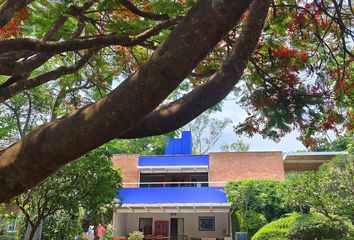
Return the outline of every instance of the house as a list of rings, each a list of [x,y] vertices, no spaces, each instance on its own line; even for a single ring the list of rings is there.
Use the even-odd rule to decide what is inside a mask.
[[[115,236],[125,236],[134,231],[141,230],[145,236],[150,235],[154,236],[161,235],[166,239],[176,240],[209,238],[214,239],[223,239],[231,236],[230,217],[230,206],[223,188],[227,181],[252,178],[265,179],[283,179],[287,172],[313,170],[342,152],[313,153],[313,152],[283,153],[279,151],[257,152],[218,152],[205,155],[192,155],[192,138],[190,132],[184,131],[181,138],[170,139],[165,151],[165,155],[157,156],[141,156],[136,154],[120,155],[113,155],[113,163],[115,167],[120,168],[123,181],[123,187],[117,199],[117,205],[114,211],[113,222]]]

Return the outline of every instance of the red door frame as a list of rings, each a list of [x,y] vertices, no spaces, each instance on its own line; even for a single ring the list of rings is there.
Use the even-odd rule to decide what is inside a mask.
[[[169,221],[155,221],[154,226],[154,235],[162,235],[168,237],[169,235]],[[166,228],[166,235],[162,234],[158,234],[156,230],[157,225],[164,225]],[[162,228],[161,229],[162,231]]]

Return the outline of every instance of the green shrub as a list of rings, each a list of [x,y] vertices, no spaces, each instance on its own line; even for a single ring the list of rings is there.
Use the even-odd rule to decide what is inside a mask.
[[[294,224],[296,220],[299,216],[300,215],[295,213],[283,218],[279,219],[268,224],[262,227],[252,238],[252,240],[287,240],[287,234],[289,230],[290,227]]]
[[[106,230],[103,237],[103,240],[112,240],[114,235],[114,229],[112,225],[113,224],[108,224],[106,228]]]
[[[240,212],[237,212],[236,214],[237,218],[239,221],[239,227],[241,232],[249,232],[251,236],[252,235],[256,232],[263,226],[266,224],[267,224],[267,222],[263,214],[255,212],[256,211],[248,211],[244,213]]]
[[[314,214],[306,214],[302,215],[296,219],[295,223],[291,227],[287,235],[289,239],[294,240],[303,240],[324,239],[330,239],[337,240],[341,239],[349,234],[350,223],[341,221],[330,220],[322,215],[312,213]]]
[[[353,239],[350,234],[353,232],[353,227],[350,222],[338,221],[330,220],[322,215],[317,213],[299,215],[301,214],[292,214],[287,217],[274,221],[268,224],[263,227],[253,236],[252,240],[308,240],[321,239],[342,240],[347,239],[345,240]]]
[[[139,231],[135,231],[131,233],[130,233],[128,237],[128,240],[143,240],[144,236],[145,235],[141,232]]]

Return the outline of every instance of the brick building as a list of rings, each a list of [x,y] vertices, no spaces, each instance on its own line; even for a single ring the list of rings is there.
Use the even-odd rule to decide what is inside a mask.
[[[175,240],[208,238],[219,239],[230,237],[230,218],[229,213],[230,205],[227,201],[226,195],[223,191],[223,187],[227,181],[253,178],[262,179],[283,179],[288,171],[297,171],[316,170],[322,163],[328,161],[342,152],[315,152],[283,153],[279,151],[259,152],[218,152],[205,155],[192,155],[192,140],[190,132],[182,132],[182,138],[170,139],[165,151],[165,155],[157,156],[142,156],[134,154],[126,155],[113,155],[113,162],[114,166],[121,169],[121,173],[123,180],[123,188],[119,194],[117,206],[114,212],[113,223],[115,231],[115,236],[125,236],[129,233],[136,230],[144,232],[145,236],[154,236],[161,235],[166,239],[171,239]]]

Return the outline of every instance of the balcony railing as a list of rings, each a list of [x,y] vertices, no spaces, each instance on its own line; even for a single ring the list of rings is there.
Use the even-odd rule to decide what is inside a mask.
[[[199,187],[218,186],[223,186],[227,183],[224,181],[217,181],[213,182],[209,181],[203,181],[199,182],[123,182],[123,187],[129,187],[127,188],[134,187]]]

